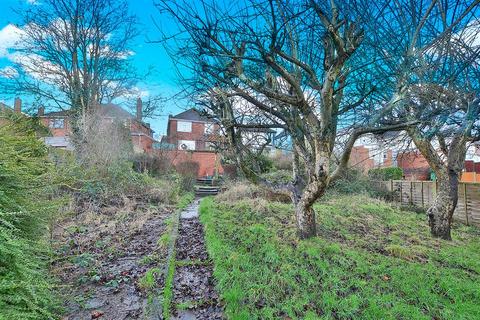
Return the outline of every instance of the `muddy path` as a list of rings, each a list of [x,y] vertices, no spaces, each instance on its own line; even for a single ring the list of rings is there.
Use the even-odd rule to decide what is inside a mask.
[[[54,238],[57,260],[52,266],[53,272],[61,281],[61,293],[64,298],[65,320],[99,319],[103,320],[148,319],[149,297],[153,288],[161,290],[163,285],[161,273],[155,271],[164,263],[166,252],[158,240],[166,232],[166,219],[171,216],[173,208],[156,206],[126,199],[119,207],[107,207],[97,211],[78,214],[62,222],[55,230]]]
[[[205,245],[203,227],[199,221],[198,214],[199,200],[197,199],[193,204],[180,214],[178,234],[175,245],[176,258],[173,286],[173,306],[172,319],[180,320],[201,319],[224,319],[223,309],[214,283],[212,262],[209,260]]]

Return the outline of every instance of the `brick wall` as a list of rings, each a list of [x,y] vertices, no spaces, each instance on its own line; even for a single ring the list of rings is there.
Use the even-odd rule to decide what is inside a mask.
[[[405,179],[410,180],[424,180],[422,181],[430,180],[430,167],[427,161],[420,152],[416,151],[411,151],[398,154],[397,159],[397,163],[398,167],[402,168],[404,175]]]
[[[374,160],[370,158],[370,156],[369,149],[363,146],[353,146],[349,161],[349,166],[362,171],[366,173],[370,169],[374,168],[375,164],[374,165]]]
[[[197,174],[198,177],[209,176],[213,176],[217,168],[219,174],[223,174],[224,170],[221,164],[221,156],[215,152],[209,151],[193,151],[173,150],[171,151],[167,151],[167,155],[174,166],[178,165],[179,163],[191,161],[199,164],[199,168]],[[165,151],[162,152],[165,153]]]

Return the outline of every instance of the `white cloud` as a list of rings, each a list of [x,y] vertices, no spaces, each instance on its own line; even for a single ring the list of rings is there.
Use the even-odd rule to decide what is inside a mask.
[[[17,48],[19,42],[21,38],[24,34],[23,30],[17,27],[12,24],[9,24],[0,30],[0,58],[9,58],[10,50]]]
[[[37,0],[26,0],[27,4],[34,5],[38,5],[39,3],[39,1]]]

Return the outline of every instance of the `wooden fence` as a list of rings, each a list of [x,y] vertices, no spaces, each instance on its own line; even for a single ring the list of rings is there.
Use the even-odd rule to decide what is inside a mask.
[[[412,205],[423,208],[427,208],[432,205],[435,198],[437,186],[435,181],[418,181],[396,180],[388,181],[372,181],[376,188],[383,190],[394,191],[394,200],[404,205]],[[480,226],[480,183],[475,183],[461,182],[459,185],[459,197],[457,207],[453,216],[455,220],[471,225]]]

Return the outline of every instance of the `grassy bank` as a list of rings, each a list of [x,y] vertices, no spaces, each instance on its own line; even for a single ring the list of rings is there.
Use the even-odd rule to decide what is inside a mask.
[[[229,319],[480,319],[480,230],[459,225],[453,232],[454,241],[447,242],[430,238],[424,216],[392,207],[386,203],[363,196],[344,196],[331,199],[316,205],[319,237],[305,241],[296,240],[292,206],[260,199],[251,200],[205,199],[201,205],[201,220],[206,229],[207,248],[215,264],[215,275]]]

